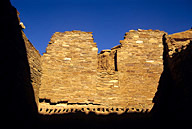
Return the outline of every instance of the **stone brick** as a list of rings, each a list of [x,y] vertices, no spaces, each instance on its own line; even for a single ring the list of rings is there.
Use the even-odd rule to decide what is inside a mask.
[[[103,50],[97,55],[98,50],[96,45],[93,41],[92,34],[87,32],[75,31],[68,31],[63,33],[57,32],[53,35],[45,53],[42,57],[42,82],[40,90],[40,99],[46,99],[50,100],[50,103],[58,103],[63,101],[67,101],[67,103],[85,103],[84,107],[90,107],[89,103],[93,103],[97,105],[95,108],[106,107],[110,106],[120,108],[140,108],[137,110],[151,110],[153,105],[152,100],[157,89],[159,79],[163,70],[163,61],[162,57],[163,53],[162,37],[166,33],[162,31],[144,30],[140,30],[136,31],[126,32],[125,39],[120,41],[121,44],[114,47],[110,50]],[[41,108],[44,103],[40,103],[39,107]],[[78,107],[83,107],[79,105]]]
[[[152,99],[157,89],[159,79],[163,70],[163,61],[162,57],[163,53],[162,36],[166,33],[162,31],[142,30],[138,30],[140,31],[137,31],[126,33],[125,39],[119,43],[123,44],[122,45],[121,50],[120,48],[117,52],[117,62],[119,78],[119,83],[122,91],[121,93],[127,96],[123,98],[123,99],[127,99],[125,98],[128,97],[131,99],[128,99],[126,103],[130,106],[132,106],[130,102],[134,99],[134,105],[140,105],[138,104],[145,105],[147,102],[149,105],[153,105],[152,101],[151,100],[149,104],[147,101]],[[147,107],[143,106],[142,108],[144,109]],[[134,35],[136,35],[136,38],[134,38]]]
[[[25,32],[21,31],[22,33],[22,37],[23,37],[26,49],[28,61],[30,69],[31,82],[33,87],[35,98],[36,103],[38,104],[39,100],[39,89],[41,85],[41,55],[39,53],[28,39],[24,33]]]
[[[78,31],[68,31],[63,33],[56,32],[52,37],[49,45],[48,45],[46,53],[42,57],[42,83],[41,87],[40,98],[50,99],[51,102],[56,102],[61,101],[68,100],[69,103],[76,102],[85,102],[89,100],[94,100],[92,93],[94,94],[96,85],[96,80],[97,58],[97,50],[96,45],[93,41],[92,34],[90,33]]]

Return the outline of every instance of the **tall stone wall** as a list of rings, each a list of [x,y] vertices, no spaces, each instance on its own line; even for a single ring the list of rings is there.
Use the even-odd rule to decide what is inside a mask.
[[[163,71],[163,47],[162,38],[165,33],[165,32],[157,30],[141,30],[139,29],[138,31],[132,30],[125,35],[125,39],[120,41],[121,45],[121,50],[120,48],[117,52],[117,63],[119,78],[119,87],[121,90],[122,102],[120,103],[128,103],[128,105],[140,108],[141,109],[151,109],[153,105],[152,100],[154,96],[157,89],[160,77]]]
[[[93,42],[92,34],[87,32],[75,31],[61,33],[57,32],[52,36],[50,43],[47,48],[47,52],[42,57],[42,83],[40,91],[40,110],[44,113],[48,113],[47,107],[51,108],[50,112],[55,109],[55,112],[63,110],[61,107],[79,109],[86,108],[92,109],[97,113],[106,113],[94,110],[97,108],[103,108],[104,111],[111,110],[107,113],[114,111],[113,109],[117,109],[116,112],[120,112],[125,111],[124,108],[128,108],[135,111],[150,110],[153,105],[152,101],[158,86],[160,77],[163,71],[163,46],[162,39],[165,32],[157,30],[140,30],[136,31],[132,30],[126,34],[124,40],[120,41],[121,45],[116,46],[109,50],[102,50],[97,56],[97,50],[96,43]],[[57,110],[55,105],[59,105],[62,106]],[[83,106],[79,106],[80,102]]]
[[[0,2],[1,14],[1,25],[0,23],[1,30],[0,41],[1,49],[0,53],[1,57],[1,61],[0,66],[1,70],[0,74],[1,88],[1,92],[0,96],[1,100],[1,107],[0,105],[1,113],[1,117],[4,119],[1,122],[1,127],[8,128],[12,128],[14,124],[14,128],[25,128],[29,126],[35,129],[35,122],[37,115],[37,106],[35,102],[34,92],[33,87],[31,82],[31,78],[29,58],[27,56],[26,44],[22,32],[19,20],[17,16],[17,10],[11,4],[9,0],[5,0]]]
[[[40,91],[40,99],[48,99],[52,102],[57,103],[63,101],[70,103],[85,103],[92,102],[94,99],[93,95],[95,94],[97,67],[97,54],[98,50],[95,43],[93,42],[93,38],[91,32],[72,31],[68,31],[63,33],[56,32],[52,37],[50,43],[42,57],[42,83]]]
[[[192,86],[191,88],[192,80],[191,78],[192,72],[192,30],[188,30],[186,31],[177,33],[170,35],[165,35],[163,39],[164,45],[164,65],[165,69],[161,77],[160,81],[160,85],[158,86],[158,90],[153,100],[155,104],[152,111],[157,117],[161,121],[167,121],[171,119],[175,121],[182,122],[187,122],[191,123],[189,119],[192,114],[190,111],[192,107],[191,105],[192,99]],[[163,117],[166,115],[166,118]]]
[[[36,50],[36,49],[28,39],[23,31],[22,32],[22,36],[25,43],[27,57],[28,59],[30,70],[30,80],[33,87],[35,98],[36,103],[38,104],[39,100],[39,90],[41,83],[41,55],[40,55],[38,50]]]
[[[32,85],[34,92],[34,93],[36,104],[38,104],[39,100],[39,90],[41,83],[41,56],[39,52],[33,45],[29,40],[25,34],[23,30],[25,29],[25,26],[24,25],[20,20],[19,14],[20,15],[19,11],[17,11],[17,16],[19,24],[21,31],[22,37],[25,44],[26,53],[25,54],[27,55],[27,59],[29,64],[30,72],[30,78],[28,78],[30,81]]]

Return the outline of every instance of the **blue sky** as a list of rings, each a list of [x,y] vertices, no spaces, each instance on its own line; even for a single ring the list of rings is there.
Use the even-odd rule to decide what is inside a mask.
[[[88,32],[93,32],[93,37],[100,51],[104,49],[109,49],[119,44],[119,40],[123,40],[124,34],[130,30],[139,28],[144,29],[157,29],[168,32],[170,34],[177,32],[188,30],[192,27],[192,0],[11,0],[12,5],[16,7],[20,13],[20,17],[26,28],[24,31],[29,39],[35,47],[41,54],[45,52],[48,43],[52,35],[56,32],[61,32],[75,30],[80,30]]]

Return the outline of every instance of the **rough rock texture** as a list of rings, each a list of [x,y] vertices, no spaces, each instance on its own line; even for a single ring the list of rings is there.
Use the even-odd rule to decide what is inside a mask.
[[[33,87],[36,102],[38,105],[39,99],[39,90],[41,83],[41,55],[39,53],[28,39],[22,30],[22,34],[25,44],[27,55],[28,60],[30,69],[30,80]]]
[[[22,32],[17,15],[17,11],[11,4],[9,0],[0,1],[1,17],[0,23],[1,31],[0,39],[1,49],[0,53],[1,55],[1,61],[0,66],[1,70],[0,74],[1,88],[1,95],[0,93],[1,101],[1,115],[2,119],[1,123],[1,127],[6,128],[25,128],[29,126],[31,127],[35,126],[35,122],[37,113],[37,106],[35,102],[34,92],[33,87],[31,82],[31,78],[29,62],[27,55],[26,44],[23,38],[24,38]]]
[[[95,93],[97,69],[97,54],[98,50],[95,43],[93,41],[92,35],[90,32],[72,31],[70,32],[68,31],[63,33],[56,32],[52,37],[50,43],[47,48],[46,53],[42,57],[42,82],[40,96],[41,99],[48,99],[52,102],[56,103],[60,101],[66,101],[69,103],[83,103],[87,102],[88,103],[93,101],[93,96]]]
[[[98,56],[98,66],[97,71],[96,94],[97,92],[96,96],[98,103],[107,106],[122,106],[120,105],[116,105],[116,103],[119,99],[120,96],[117,94],[119,94],[118,89],[119,84],[118,79],[118,73],[116,69],[116,50],[102,50]]]
[[[162,116],[166,115],[166,119],[170,119],[182,121],[188,121],[192,114],[191,112],[189,112],[192,107],[191,105],[192,101],[192,94],[191,96],[192,90],[191,86],[192,82],[191,76],[192,74],[192,41],[192,30],[187,30],[187,31],[174,34],[170,35],[165,35],[163,39],[164,45],[164,65],[165,69],[161,77],[160,81],[160,85],[158,86],[158,90],[154,98],[154,102],[155,104],[153,110],[155,112],[159,113],[158,117],[164,118]]]
[[[66,110],[71,109],[86,110],[85,112],[93,111],[97,113],[106,114],[114,111],[120,113],[125,112],[124,108],[130,111],[150,111],[153,105],[152,100],[156,92],[160,76],[163,71],[163,47],[162,38],[165,32],[157,30],[143,30],[133,31],[133,30],[125,34],[125,39],[121,41],[121,45],[116,46],[109,50],[102,50],[97,56],[97,50],[96,43],[93,42],[92,34],[88,32],[74,31],[61,33],[57,32],[53,35],[45,53],[42,57],[42,84],[40,90],[40,104],[39,109],[42,114],[62,113],[67,113]],[[48,107],[51,109],[46,111]],[[103,112],[99,110],[103,108]],[[97,111],[96,108],[100,108]]]
[[[162,38],[165,33],[165,32],[157,30],[140,30],[140,29],[137,31],[131,30],[130,32],[126,33],[125,38],[124,40],[120,41],[121,45],[121,50],[120,48],[117,52],[117,65],[119,76],[119,86],[121,90],[122,99],[120,103],[127,103],[127,104],[132,106],[137,107],[140,109],[151,109],[153,105],[152,100],[156,92],[160,76],[163,71],[163,47]]]
[[[131,30],[125,34],[124,40],[120,40],[120,45],[115,46],[110,50],[103,50],[97,55],[98,50],[96,45],[93,41],[93,36],[91,32],[73,31],[67,31],[63,33],[57,32],[53,35],[45,53],[42,57],[29,41],[22,30],[17,30],[22,36],[20,40],[16,39],[20,42],[24,43],[25,49],[22,48],[26,55],[23,59],[27,60],[26,64],[20,64],[27,67],[24,71],[28,71],[28,75],[24,73],[21,77],[25,76],[27,88],[33,87],[35,99],[41,114],[59,114],[79,111],[87,113],[94,112],[97,114],[107,114],[117,112],[115,113],[121,114],[125,112],[141,112],[150,111],[153,106],[153,102],[159,104],[163,100],[158,100],[158,96],[162,93],[161,86],[168,88],[167,91],[170,91],[174,88],[170,96],[177,98],[182,98],[186,102],[178,101],[180,103],[186,104],[190,97],[190,80],[189,76],[191,73],[190,61],[191,57],[191,51],[192,30],[190,30],[170,35],[162,31],[156,30],[144,30],[138,29],[137,31]],[[176,95],[174,94],[185,88],[181,95],[174,96]],[[17,12],[18,23],[19,21],[19,13]],[[167,104],[169,108],[173,107],[169,104]],[[23,28],[20,23],[19,29]],[[174,105],[175,101],[170,101]],[[158,87],[158,92],[156,92]]]
[[[29,64],[30,72],[30,78],[29,78],[31,83],[33,87],[35,98],[36,103],[38,106],[39,98],[39,89],[41,85],[41,56],[39,52],[33,45],[29,40],[25,34],[23,30],[24,30],[25,27],[23,27],[24,25],[20,20],[19,14],[20,16],[20,14],[17,10],[17,16],[20,27],[23,40],[25,44],[26,53],[25,54],[27,55],[27,59]]]
[[[37,107],[35,100],[35,95],[38,101],[38,87],[42,84],[40,83],[41,73],[41,62],[39,53],[28,40],[22,30],[24,26],[20,24],[17,15],[19,14],[15,8],[11,6],[10,1],[1,1],[0,5],[2,10],[1,21],[1,36],[0,41],[2,50],[0,51],[1,55],[1,61],[0,65],[1,69],[0,75],[1,85],[1,116],[3,120],[0,125],[5,128],[62,128],[60,127],[73,128],[75,124],[77,127],[100,128],[106,127],[111,128],[131,127],[136,128],[170,128],[188,128],[191,126],[192,106],[192,86],[191,88],[192,81],[191,77],[192,73],[192,30],[187,31],[170,35],[163,35],[163,61],[164,69],[159,81],[158,90],[153,100],[155,104],[151,112],[153,114],[148,121],[148,113],[143,113],[145,108],[150,110],[152,103],[151,98],[146,95],[153,86],[147,81],[151,80],[151,74],[154,74],[154,84],[157,84],[157,77],[162,67],[160,62],[160,68],[156,67],[154,62],[162,61],[158,58],[151,58],[150,53],[157,49],[157,54],[152,55],[158,57],[161,52],[162,46],[156,45],[161,43],[160,38],[163,32],[148,30],[130,31],[120,45],[116,46],[110,50],[104,50],[97,56],[96,60],[88,63],[96,64],[94,67],[90,66],[91,70],[96,71],[93,75],[89,70],[89,65],[80,64],[90,73],[85,75],[93,76],[95,83],[91,90],[89,90],[92,94],[86,98],[82,97],[84,92],[80,91],[79,99],[74,99],[77,94],[68,91],[68,100],[60,101],[61,94],[54,94],[54,99],[48,98],[40,98],[39,111],[42,115],[38,115],[49,122],[41,121],[37,115]],[[72,74],[82,70],[76,62],[83,58],[84,62],[89,61],[87,55],[83,55],[82,58],[72,58],[77,53],[82,55],[84,51],[78,52],[77,46],[67,49],[66,52],[77,50],[63,59],[63,53],[60,51],[62,47],[66,47],[69,45],[64,43],[64,46],[51,45],[48,50],[52,54],[47,53],[43,58],[45,62],[43,75],[48,81],[50,77],[55,83],[47,92],[47,96],[44,92],[42,95],[48,97],[50,93],[60,93],[55,91],[54,86],[62,82],[65,85],[62,81],[57,79],[61,76],[53,76],[51,73],[59,75],[57,72],[64,67],[57,62],[68,61],[71,59],[77,59],[69,65],[64,64]],[[79,39],[84,38],[82,34],[89,35],[88,33],[75,31],[69,32],[72,36],[65,41],[70,44],[70,40],[75,38],[76,33],[80,33]],[[96,57],[93,51],[98,51],[95,45],[92,41],[88,46],[92,45],[92,52],[87,46],[85,51],[89,51],[88,55],[91,53],[91,58]],[[112,114],[105,116],[98,116],[93,113],[86,115],[80,112],[90,113],[90,111],[99,114]],[[131,90],[129,83],[135,84],[135,89]],[[142,115],[143,119],[136,119],[134,117]],[[47,65],[53,66],[50,73]],[[56,44],[55,39],[49,43]],[[87,40],[81,44],[86,44],[82,49],[87,45]],[[61,114],[48,116],[44,114]],[[75,64],[77,69],[70,67]],[[84,84],[80,87],[85,91]],[[149,69],[147,73],[143,68]],[[73,79],[78,83],[82,81]],[[139,83],[149,84],[143,86]],[[152,73],[149,71],[157,68]],[[129,54],[133,54],[133,60]],[[54,71],[53,67],[59,67]],[[88,77],[85,81],[91,81]],[[136,78],[129,82],[130,78]],[[154,93],[152,89],[149,95]],[[74,100],[78,103],[70,103]],[[141,82],[140,76],[144,77]],[[46,78],[46,71],[49,76]],[[57,47],[57,51],[54,51],[55,47]],[[65,115],[65,113],[70,113],[70,115]],[[69,79],[73,78],[70,74]],[[78,43],[83,40],[77,40]],[[117,115],[123,113],[129,114]],[[59,36],[63,34],[57,33]],[[146,49],[148,45],[150,49]],[[55,60],[50,63],[53,58]],[[131,63],[127,63],[129,59]],[[56,61],[57,65],[53,65]],[[121,85],[126,82],[128,84]],[[140,103],[142,99],[144,103]],[[155,39],[150,38],[155,36]],[[137,64],[138,61],[142,64]],[[150,75],[148,77],[143,75]],[[142,50],[139,49],[142,46]],[[86,82],[86,85],[90,84]],[[121,54],[125,57],[120,56]]]
[[[183,32],[173,34],[166,37],[168,45],[169,52],[169,56],[172,57],[173,55],[174,54],[180,52],[185,49],[186,49],[186,47],[189,43],[191,39],[192,41],[192,30],[188,30]]]

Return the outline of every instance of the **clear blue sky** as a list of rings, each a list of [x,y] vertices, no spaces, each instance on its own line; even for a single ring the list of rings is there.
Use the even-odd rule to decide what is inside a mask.
[[[75,30],[80,30],[88,32],[93,32],[93,37],[100,51],[103,49],[109,49],[119,44],[119,40],[123,39],[125,33],[132,29],[157,29],[168,32],[169,34],[173,33],[187,30],[192,27],[192,0],[11,0],[12,5],[16,7],[20,13],[20,17],[26,28],[24,31],[29,39],[40,53],[41,54],[45,51],[48,43],[52,35],[56,32],[61,32]]]

